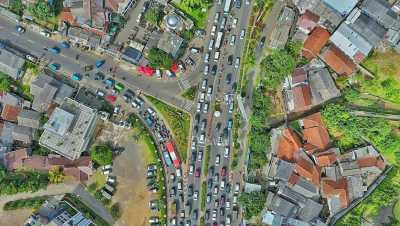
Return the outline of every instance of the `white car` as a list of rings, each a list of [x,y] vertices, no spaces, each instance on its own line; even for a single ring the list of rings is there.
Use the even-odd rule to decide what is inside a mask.
[[[204,92],[200,93],[200,95],[199,102],[202,103],[205,101],[205,92]]]
[[[205,133],[204,132],[200,135],[199,139],[199,143],[204,143],[205,139]]]
[[[191,149],[194,150],[196,149],[196,142],[194,141],[192,141]]]
[[[218,52],[217,50],[214,55],[214,62],[218,62],[220,54],[219,50]]]
[[[236,28],[238,22],[238,18],[234,18],[232,24],[232,28]]]
[[[217,167],[220,163],[220,155],[216,155],[215,164]]]
[[[213,91],[213,87],[211,86],[209,86],[207,90],[207,96],[210,97],[211,97]]]
[[[224,157],[227,158],[229,157],[230,150],[228,146],[226,148],[225,146],[224,153]]]
[[[240,40],[244,39],[245,35],[245,31],[243,28],[240,33],[240,38],[239,36]]]
[[[198,191],[195,191],[193,194],[193,200],[195,200],[195,202],[198,198]]]
[[[219,19],[220,13],[218,13],[220,12],[216,13],[214,20],[214,24],[215,22],[217,24]]]
[[[237,194],[239,193],[240,189],[240,185],[241,184],[237,183],[235,185],[234,193]]]
[[[208,50],[211,51],[213,50],[215,40],[213,39],[211,39],[208,46]]]
[[[176,175],[177,177],[181,177],[182,173],[181,174],[181,169],[177,169],[176,171]]]
[[[205,103],[203,107],[203,113],[207,113],[209,108],[209,103]]]
[[[232,46],[234,46],[236,38],[235,34],[234,36],[233,34],[230,39],[229,45],[230,44]]]
[[[135,21],[138,23],[140,23],[143,13],[140,13],[138,16],[137,20]]]
[[[197,107],[196,112],[200,112],[202,107],[202,103],[198,102],[197,105]]]
[[[46,37],[50,37],[52,35],[47,31],[44,30],[40,31],[40,33],[41,35]]]
[[[203,74],[206,75],[208,75],[209,71],[209,65],[205,65]]]
[[[202,82],[201,89],[204,90],[206,89],[207,83],[207,79],[204,79]]]
[[[204,63],[208,63],[210,58],[210,54],[211,53],[207,52],[204,57]]]
[[[215,36],[215,34],[217,27],[218,26],[214,25],[213,26],[211,30],[211,36]]]
[[[189,174],[192,175],[194,171],[194,165],[191,164],[189,167]]]
[[[234,66],[237,70],[240,66],[240,59],[238,56],[235,60]]]

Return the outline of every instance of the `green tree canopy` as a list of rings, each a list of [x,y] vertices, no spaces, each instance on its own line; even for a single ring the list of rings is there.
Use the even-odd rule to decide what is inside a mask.
[[[56,167],[51,170],[50,170],[48,174],[48,178],[50,183],[61,183],[63,180],[64,179],[64,175],[62,171],[59,167]]]
[[[47,20],[52,17],[55,16],[55,8],[48,3],[48,1],[44,0],[38,0],[33,4],[29,5],[28,9],[32,14],[32,15],[40,20]]]
[[[151,67],[155,68],[170,69],[173,63],[173,59],[171,55],[160,49],[156,48],[152,48],[149,52],[147,57],[149,61]]]
[[[149,8],[151,9],[147,10],[144,16],[145,20],[154,25],[159,25],[164,15],[164,13],[162,9],[158,7],[153,7],[155,8]]]
[[[110,208],[110,213],[113,218],[116,219],[120,218],[121,214],[121,209],[119,203],[114,203]]]
[[[113,159],[112,158],[112,150],[110,146],[106,145],[97,145],[91,149],[90,154],[92,161],[101,166],[111,164]]]
[[[23,14],[24,6],[21,0],[10,0],[10,5],[9,3],[10,7],[11,11],[12,11],[17,14],[20,15],[22,15]]]
[[[239,197],[239,201],[241,205],[244,209],[244,215],[246,219],[249,219],[260,214],[264,207],[266,201],[266,197],[265,193],[260,191],[261,192],[242,193]]]

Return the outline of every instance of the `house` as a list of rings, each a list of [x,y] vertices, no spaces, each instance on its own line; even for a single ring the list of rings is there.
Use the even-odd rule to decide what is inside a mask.
[[[271,35],[270,42],[269,46],[274,49],[283,48],[286,44],[289,37],[289,33],[294,22],[295,17],[295,13],[293,9],[289,7],[284,7],[282,11],[277,20],[277,23]]]
[[[19,125],[15,125],[12,132],[12,137],[14,141],[18,141],[24,144],[31,144],[35,135],[36,130],[32,129],[32,128]]]
[[[274,226],[281,226],[283,223],[284,218],[281,216],[270,211],[266,211],[262,218],[262,223],[267,225]]]
[[[370,17],[374,19],[380,24],[387,29],[391,29],[399,31],[400,29],[400,16],[393,11],[392,6],[387,0],[364,0],[361,4],[361,10]]]
[[[296,25],[298,28],[300,30],[306,34],[309,34],[318,24],[320,17],[317,15],[308,10],[306,10],[305,13],[300,16],[297,21]]]
[[[321,167],[329,166],[336,162],[338,160],[338,156],[339,150],[335,149],[335,152],[334,150],[330,150],[322,152],[319,152],[313,155],[315,161],[318,166]]]
[[[313,154],[313,153],[318,151],[322,151],[328,148],[330,144],[330,140],[328,132],[322,121],[321,114],[318,112],[303,118],[304,119],[300,120],[300,124],[302,127],[303,137],[305,144],[304,146],[308,153]]]
[[[299,150],[301,147],[301,142],[299,137],[294,132],[294,131],[288,128],[284,128],[281,132],[278,145],[277,150],[273,150],[275,151],[278,158],[289,162],[294,162],[297,158]]]
[[[43,126],[44,130],[39,140],[39,144],[69,159],[73,160],[78,159],[82,152],[86,150],[95,130],[97,121],[97,111],[69,98],[66,98],[61,106],[54,110],[47,123]]]
[[[77,27],[70,27],[68,30],[68,38],[69,36],[71,42],[82,46],[86,46],[92,49],[98,48],[100,45],[102,40],[101,36],[93,32]]]
[[[136,49],[129,46],[125,48],[122,53],[121,56],[122,59],[130,63],[137,65],[139,65],[140,62],[143,56],[142,52]]]
[[[3,48],[1,49],[0,50],[0,71],[6,74],[15,80],[21,79],[24,73],[24,68],[25,60],[21,57],[18,56],[4,48]]]
[[[22,149],[17,149],[17,150],[5,153],[3,160],[3,164],[9,171],[14,170],[20,168],[22,168],[24,159],[28,158],[28,150],[24,148],[20,148]]]
[[[18,115],[17,119],[18,121],[18,125],[37,129],[40,127],[40,123],[41,115],[40,113],[32,110],[22,109],[22,110]]]
[[[293,111],[298,112],[305,111],[310,109],[312,105],[311,90],[309,85],[307,84],[303,84],[305,85],[301,85],[293,87],[291,91],[292,91],[293,101],[293,108],[289,108],[289,111]]]
[[[325,29],[321,27],[316,27],[311,33],[308,37],[305,42],[302,50],[302,54],[306,59],[310,60],[318,56],[321,50],[326,44],[328,41],[330,37],[330,33]]]
[[[22,110],[22,108],[18,106],[14,106],[9,104],[4,104],[1,113],[1,118],[4,120],[11,122],[17,122],[17,118],[20,113]]]
[[[24,104],[24,99],[14,94],[7,92],[0,92],[0,102],[2,105],[6,105],[17,106],[22,107]]]
[[[167,53],[171,54],[172,57],[175,58],[178,56],[179,51],[182,46],[184,39],[177,35],[177,34],[170,32],[164,32],[161,37],[156,47],[166,52]]]
[[[329,209],[332,215],[338,212],[342,209],[343,209],[347,208],[349,204],[349,200],[347,182],[346,178],[343,178],[337,181],[327,180],[323,180],[321,185],[322,192],[322,196],[327,199]]]
[[[313,104],[319,104],[340,96],[340,92],[332,78],[332,77],[328,70],[324,67],[325,68],[317,68],[308,70],[308,82],[310,86],[311,89],[312,101]]]
[[[334,10],[342,16],[344,16],[343,17],[348,15],[356,5],[358,2],[358,0],[348,0],[344,1],[340,0],[322,0],[325,4]]]
[[[356,72],[357,68],[357,65],[345,54],[337,47],[334,45],[330,45],[326,50],[322,52],[321,57],[324,62],[334,71],[338,74],[341,75],[351,75]]]
[[[37,76],[30,86],[30,93],[34,96],[34,100],[32,104],[32,109],[39,112],[43,112],[47,111],[52,103],[57,103],[55,104],[61,105],[65,98],[70,97],[74,93],[74,89],[71,87],[56,79],[45,74],[41,74]]]
[[[296,204],[282,197],[281,196],[271,192],[268,192],[267,197],[267,201],[266,203],[269,209],[274,213],[280,214],[281,216],[288,217],[294,216],[298,213],[299,208]]]

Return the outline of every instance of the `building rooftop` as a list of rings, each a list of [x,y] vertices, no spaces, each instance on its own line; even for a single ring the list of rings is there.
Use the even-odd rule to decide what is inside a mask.
[[[319,68],[317,69],[313,69],[308,71],[308,80],[310,85],[312,96],[312,100],[313,104],[319,104],[336,97],[340,96],[340,92],[335,83],[330,73],[327,68]]]
[[[179,36],[178,35],[171,32],[163,32],[163,33],[160,40],[159,41],[157,47],[167,53],[172,54],[170,55],[174,58],[177,57],[179,51],[182,45],[184,40]]]
[[[303,129],[303,138],[307,143],[311,144],[316,147],[321,151],[322,151],[328,148],[330,144],[330,140],[328,132],[323,122],[322,123],[321,113],[317,112],[302,119]]]
[[[295,86],[292,90],[294,103],[294,107],[293,111],[298,112],[302,111],[307,110],[311,107],[312,103],[311,92],[310,86],[307,84],[303,84],[305,85]]]
[[[22,109],[22,108],[18,106],[14,106],[6,104],[5,106],[4,104],[1,114],[1,118],[4,120],[12,122],[17,122],[17,118]]]
[[[141,60],[143,55],[142,52],[134,48],[127,46],[122,53],[121,58],[129,62],[138,65],[140,61]]]
[[[308,10],[306,10],[304,14],[301,15],[297,21],[297,25],[299,28],[300,29],[307,34],[313,30],[317,25],[320,18],[319,16],[315,14]]]
[[[318,56],[321,50],[329,40],[330,34],[326,29],[320,27],[316,27],[311,33],[307,39],[306,40],[303,47],[302,54],[304,57],[310,60]]]
[[[341,75],[350,75],[354,73],[357,69],[357,65],[337,47],[335,45],[331,45],[327,50],[322,53],[322,58],[327,65],[334,71],[338,74]]]
[[[363,12],[367,14],[374,19],[383,26],[388,29],[400,30],[400,16],[393,11],[392,8],[391,4],[386,0],[364,0],[361,4],[361,8]]]
[[[23,68],[25,61],[24,59],[7,50],[3,48],[4,49],[0,49],[0,71],[6,74],[12,78],[12,79],[16,80],[22,77],[23,73]]]
[[[343,16],[347,16],[350,12],[356,5],[358,2],[358,0],[345,0],[347,1],[339,0],[323,0],[324,3],[336,11],[341,15]]]
[[[97,116],[96,110],[90,108],[76,101],[69,98],[66,98],[63,104],[54,111],[49,120],[44,126],[45,130],[39,140],[39,144],[63,156],[72,160],[77,159],[81,154],[87,148],[88,144],[91,139],[96,126]]]
[[[20,125],[38,129],[40,127],[40,123],[41,115],[40,113],[32,110],[22,109],[18,116],[18,124]]]
[[[333,198],[338,197],[339,201],[339,208],[347,208],[349,203],[349,199],[347,191],[347,182],[346,178],[343,178],[337,181],[327,180],[323,180],[321,184],[322,185],[321,187],[323,195],[327,198]],[[333,200],[332,201],[331,206],[329,206],[331,210],[335,210],[338,208],[334,206],[334,205],[338,204]]]
[[[294,132],[294,131],[288,128],[284,128],[282,132],[281,136],[279,139],[277,154],[278,158],[289,162],[293,162],[296,160],[298,151],[301,147],[301,143],[300,139]]]

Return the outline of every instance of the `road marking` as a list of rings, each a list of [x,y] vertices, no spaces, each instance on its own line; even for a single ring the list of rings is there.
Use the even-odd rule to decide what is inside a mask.
[[[185,101],[185,103],[183,107],[185,110],[190,111],[193,105],[193,102],[189,101]]]

